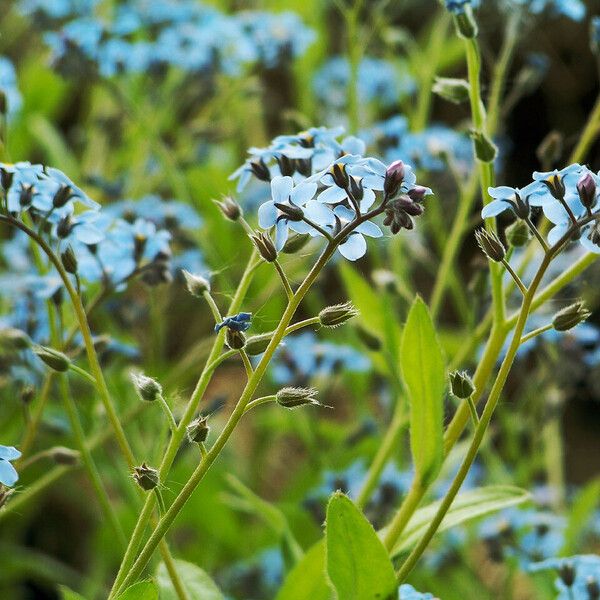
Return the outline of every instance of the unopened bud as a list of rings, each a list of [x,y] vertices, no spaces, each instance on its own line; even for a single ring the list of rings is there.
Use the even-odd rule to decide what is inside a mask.
[[[451,391],[453,395],[460,399],[466,399],[471,397],[475,391],[474,383],[466,371],[455,371],[449,374]]]
[[[259,180],[267,182],[271,181],[270,171],[267,165],[262,158],[261,159],[250,161],[250,168],[252,172]]]
[[[469,100],[469,85],[467,81],[463,79],[452,78],[436,77],[432,90],[435,93],[446,100],[456,104],[460,104]]]
[[[495,158],[497,154],[497,147],[487,135],[482,132],[473,130],[470,135],[474,143],[475,152],[476,156],[480,161],[488,163],[492,162]]]
[[[250,237],[252,241],[257,249],[262,258],[266,261],[271,263],[277,261],[277,251],[273,242],[268,233],[264,232],[258,232]]]
[[[156,380],[143,374],[136,374],[132,373],[131,376],[132,381],[139,396],[143,401],[150,402],[156,401],[161,397],[163,392],[162,387]]]
[[[586,172],[579,180],[576,186],[579,196],[581,202],[585,208],[589,209],[593,208],[596,203],[596,183],[594,177],[590,172]]]
[[[400,189],[406,173],[406,169],[403,161],[398,160],[391,163],[388,167],[386,171],[384,183],[384,192],[386,197],[392,198],[397,194]]]
[[[30,339],[25,332],[19,329],[13,328],[0,329],[0,347],[3,349],[17,351],[24,350],[30,347],[31,343]]]
[[[525,221],[521,220],[516,220],[506,231],[506,236],[508,244],[513,247],[522,247],[528,243],[531,237],[531,232]]]
[[[345,165],[341,163],[334,163],[330,169],[330,173],[333,179],[335,184],[339,187],[343,189],[347,189],[350,183],[348,174]]]
[[[206,279],[198,275],[193,274],[182,268],[182,273],[185,279],[186,283],[186,287],[190,294],[196,297],[202,297],[205,292],[210,292],[210,282]]]
[[[228,219],[232,221],[236,221],[243,215],[243,211],[240,205],[232,198],[228,196],[223,196],[221,200],[214,200],[224,216]]]
[[[246,339],[244,333],[231,328],[227,328],[226,333],[226,342],[229,348],[236,350],[240,350],[244,348],[246,344]]]
[[[351,302],[344,303],[327,307],[321,310],[318,316],[321,325],[332,328],[339,326],[360,314],[359,312]]]
[[[248,355],[253,356],[261,354],[265,351],[272,338],[273,333],[264,333],[266,334],[255,335],[251,337],[246,340],[245,350]]]
[[[567,587],[571,587],[575,580],[576,575],[576,571],[574,566],[572,562],[568,562],[561,565],[558,571],[559,576],[562,581]]]
[[[289,237],[281,251],[286,254],[293,254],[301,250],[308,242],[312,237],[308,234],[294,234],[293,236]]]
[[[64,372],[68,370],[71,363],[70,359],[63,353],[48,347],[42,346],[36,346],[33,350],[36,355],[49,367],[54,370],[60,372]]]
[[[504,246],[495,233],[480,228],[475,234],[478,245],[487,257],[494,262],[501,262],[504,260],[506,253]]]
[[[60,254],[62,264],[66,271],[71,274],[76,275],[78,268],[78,262],[74,252],[70,245]]]
[[[289,203],[281,203],[275,202],[274,205],[288,220],[296,222],[302,221],[304,214],[303,210],[301,208]]]
[[[60,465],[71,466],[77,465],[79,463],[79,459],[80,453],[72,449],[64,447],[56,447],[51,450],[50,455],[55,463]]]
[[[143,463],[140,466],[134,467],[133,477],[136,482],[143,490],[148,491],[152,490],[158,486],[160,481],[159,474],[157,470]]]
[[[587,309],[582,301],[578,301],[562,309],[555,314],[552,321],[553,328],[557,331],[568,331],[587,319],[592,314]]]
[[[472,39],[476,37],[478,33],[478,27],[473,15],[471,6],[467,3],[463,3],[463,10],[454,14],[454,21],[457,32],[461,37],[468,39]]]
[[[204,416],[200,416],[192,421],[186,428],[186,434],[190,443],[196,443],[200,444],[205,442],[208,437],[211,428],[207,425],[208,417]]]
[[[320,405],[319,401],[316,398],[317,390],[312,388],[305,388],[285,387],[278,391],[276,395],[276,400],[279,405],[285,408],[291,409],[306,405]]]

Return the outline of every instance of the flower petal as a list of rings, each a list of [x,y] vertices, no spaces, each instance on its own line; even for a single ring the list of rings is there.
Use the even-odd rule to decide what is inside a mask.
[[[383,233],[379,226],[374,223],[370,221],[365,221],[358,226],[355,230],[359,233],[369,236],[369,237],[378,238],[383,236]]]
[[[259,207],[258,212],[258,220],[260,227],[264,229],[268,229],[274,225],[276,221],[278,212],[277,209],[272,201],[269,201],[264,203]]]
[[[6,446],[0,445],[0,459],[9,460],[15,460],[21,457],[21,452],[15,448],[11,446]]]
[[[317,184],[313,182],[307,183],[302,183],[297,186],[292,192],[290,197],[290,201],[297,206],[302,206],[306,203],[313,198],[317,190]]]
[[[11,487],[17,482],[19,477],[17,472],[13,466],[7,461],[0,459],[0,483],[6,486]]]
[[[318,195],[317,200],[323,203],[335,203],[343,201],[347,196],[346,192],[341,188],[335,185],[329,187]]]
[[[311,220],[318,224],[323,226],[332,225],[335,223],[335,216],[332,210],[327,206],[315,200],[310,200],[304,208],[305,215]]]
[[[353,233],[348,236],[347,240],[338,247],[339,252],[346,258],[349,260],[354,261],[362,257],[366,253],[367,245],[363,236],[358,233]]]
[[[279,176],[272,178],[271,185],[271,191],[273,202],[282,203],[286,202],[289,198],[293,189],[293,179],[288,176],[284,177]]]
[[[482,208],[481,215],[484,219],[497,216],[506,210],[510,208],[510,204],[504,200],[498,199],[493,201]]]

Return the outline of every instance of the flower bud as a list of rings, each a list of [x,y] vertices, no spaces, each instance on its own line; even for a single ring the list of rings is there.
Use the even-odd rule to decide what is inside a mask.
[[[202,297],[205,292],[210,292],[210,282],[206,279],[198,275],[193,274],[182,268],[182,273],[185,279],[188,292],[192,295],[196,297]]]
[[[487,257],[494,262],[502,262],[506,256],[506,251],[503,245],[495,233],[483,229],[479,229],[475,234],[478,245]]]
[[[36,355],[50,368],[58,372],[64,372],[68,370],[71,363],[70,359],[63,353],[48,347],[42,346],[36,346],[33,350]]]
[[[80,455],[79,452],[69,448],[63,447],[56,447],[52,449],[50,454],[54,462],[59,465],[73,466],[78,464]]]
[[[475,386],[470,376],[464,371],[461,372],[455,371],[449,374],[451,393],[459,399],[466,399],[471,397],[475,391]]]
[[[73,189],[68,185],[61,185],[57,192],[55,194],[53,198],[53,208],[61,208],[66,205],[72,196]]]
[[[296,222],[302,221],[304,214],[303,210],[301,208],[289,203],[281,203],[275,202],[274,205],[288,220]]]
[[[312,237],[308,234],[294,234],[293,236],[289,237],[281,251],[286,254],[293,254],[301,250],[308,242]]]
[[[581,177],[576,185],[580,200],[584,207],[588,209],[593,208],[596,203],[596,183],[592,174],[588,171]]]
[[[306,405],[320,405],[319,401],[316,398],[317,390],[312,388],[305,388],[285,387],[278,391],[276,395],[276,400],[279,405],[285,408],[291,409]]]
[[[578,301],[562,309],[555,314],[552,321],[553,328],[557,331],[568,331],[587,319],[592,313],[586,309],[585,305],[582,301]]]
[[[405,165],[400,159],[391,163],[388,167],[386,171],[384,183],[384,192],[386,197],[390,198],[395,196],[400,189],[406,173]]]
[[[423,201],[425,195],[432,193],[430,189],[424,186],[419,185],[415,185],[412,189],[407,192],[407,196],[414,202],[418,203]]]
[[[474,143],[475,152],[476,156],[480,161],[488,163],[493,161],[497,154],[497,147],[485,133],[473,130],[470,135]]]
[[[30,405],[34,398],[36,394],[36,388],[32,385],[24,385],[20,391],[19,395],[21,403],[25,405]]]
[[[374,334],[365,328],[359,325],[356,325],[355,329],[358,336],[361,341],[366,347],[368,349],[375,352],[379,351],[383,347],[381,340]]]
[[[459,104],[469,100],[469,85],[467,81],[463,79],[452,78],[436,77],[432,90],[435,93],[446,100],[455,104]]]
[[[208,417],[204,416],[200,416],[193,420],[186,428],[186,434],[190,443],[197,443],[199,444],[204,443],[207,439],[211,428],[207,425]]]
[[[531,237],[531,232],[525,221],[521,220],[516,220],[506,231],[506,236],[508,244],[513,247],[522,247],[528,243]]]
[[[143,463],[140,466],[134,467],[133,477],[136,482],[143,490],[148,491],[152,490],[158,486],[160,481],[159,474],[157,470]]]
[[[330,169],[330,173],[333,179],[335,184],[339,187],[343,189],[347,189],[350,183],[349,178],[345,165],[341,163],[334,163]]]
[[[62,264],[66,271],[71,274],[76,275],[78,267],[78,262],[74,252],[70,245],[62,252],[60,256]]]
[[[270,182],[271,178],[270,171],[268,167],[262,158],[261,159],[250,161],[250,168],[255,177],[261,181]]]
[[[341,325],[360,314],[351,302],[344,303],[327,307],[321,310],[319,314],[319,318],[320,324],[326,327],[334,328]]]
[[[561,156],[563,151],[563,137],[561,133],[557,131],[552,131],[547,134],[539,145],[536,151],[536,156],[545,169],[548,169],[557,163]]]
[[[223,196],[220,201],[214,200],[224,216],[228,219],[232,221],[236,221],[243,215],[243,211],[241,207],[234,199],[229,196]]]
[[[467,39],[472,39],[476,37],[478,33],[478,27],[473,15],[471,6],[468,2],[460,1],[456,2],[447,2],[447,6],[454,14],[454,22],[458,35]],[[452,10],[451,5],[460,5],[460,10]]]
[[[162,387],[156,380],[143,374],[136,374],[132,373],[131,376],[132,381],[140,398],[144,401],[148,402],[152,402],[157,400],[161,397],[163,392]]]
[[[25,332],[19,329],[13,328],[0,329],[0,348],[8,350],[17,351],[24,350],[30,347],[31,343],[30,339]]]
[[[244,348],[246,344],[246,339],[244,333],[231,328],[227,328],[226,333],[226,342],[229,348],[236,350],[240,350]]]
[[[261,354],[265,351],[272,338],[272,332],[253,336],[246,340],[245,350],[248,355],[253,356]]]
[[[561,565],[558,571],[559,576],[562,581],[567,587],[571,587],[575,580],[576,575],[576,571],[574,566],[572,562],[568,562]]]
[[[268,262],[271,263],[277,260],[277,251],[273,242],[268,233],[264,232],[258,232],[254,235],[250,236],[252,241],[263,259]]]

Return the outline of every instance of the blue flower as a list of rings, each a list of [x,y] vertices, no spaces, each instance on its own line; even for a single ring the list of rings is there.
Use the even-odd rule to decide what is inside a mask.
[[[287,241],[288,233],[288,227],[297,233],[304,234],[309,233],[313,228],[299,217],[295,218],[285,210],[298,211],[300,215],[305,204],[314,197],[317,189],[316,183],[302,183],[295,186],[292,178],[288,176],[282,177],[273,177],[271,184],[272,199],[261,205],[258,210],[258,220],[261,228],[266,229],[276,226],[275,243],[277,250],[281,250]]]
[[[19,477],[17,472],[10,462],[19,459],[22,454],[16,448],[7,446],[0,445],[0,483],[6,486],[11,487],[17,482]]]
[[[549,570],[554,570],[558,572],[559,576],[555,581],[555,585],[559,593],[556,600],[571,600],[575,598],[591,598],[592,596],[588,591],[590,583],[600,584],[600,556],[596,555],[577,555],[572,557],[560,558],[552,558],[530,565],[529,572],[537,572]]]
[[[12,62],[7,58],[3,56],[0,56],[0,92],[4,94],[7,104],[8,114],[9,116],[15,113],[21,108],[22,102],[22,97],[18,87],[16,73]]]
[[[524,188],[512,188],[507,186],[491,187],[488,188],[488,193],[494,200],[487,204],[480,213],[484,219],[496,216],[507,210],[511,211],[519,218],[528,218],[530,213],[530,198],[533,193],[540,193],[539,183],[534,181]]]
[[[414,587],[409,584],[403,584],[399,587],[398,596],[398,600],[434,600],[434,596],[430,593],[422,593],[417,591]]]
[[[214,331],[219,332],[224,327],[225,327],[238,332],[244,332],[250,329],[252,313],[242,312],[232,316],[225,317],[222,322],[215,325]]]

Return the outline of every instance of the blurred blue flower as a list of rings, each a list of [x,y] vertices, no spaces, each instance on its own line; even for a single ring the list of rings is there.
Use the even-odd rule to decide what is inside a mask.
[[[12,62],[7,58],[3,56],[0,56],[0,93],[3,94],[6,100],[7,110],[9,117],[17,112],[22,107],[22,97],[18,87],[16,72]]]
[[[24,15],[35,15],[39,13],[43,14],[45,17],[58,20],[78,16],[91,15],[93,10],[100,0],[21,0],[17,4],[19,12]]]
[[[477,2],[473,2],[473,0],[445,0],[445,5],[447,10],[453,14],[458,15],[465,13],[465,6],[477,4]]]
[[[586,5],[580,0],[509,0],[514,4],[522,6],[534,14],[540,14],[546,11],[553,15],[563,16],[575,21],[581,21],[585,17],[586,11]]]
[[[594,597],[590,592],[590,587],[595,584],[596,588],[600,585],[600,555],[577,555],[572,557],[558,558],[553,557],[529,566],[529,572],[537,572],[549,570],[555,570],[559,575],[555,581],[556,588],[559,593],[556,600],[590,599]]]
[[[226,327],[234,331],[241,332],[247,331],[250,328],[252,313],[242,312],[232,316],[225,317],[222,322],[215,325],[214,331],[219,332],[222,328]]]
[[[414,587],[409,584],[403,584],[399,586],[398,596],[398,600],[435,600],[433,595],[430,593],[422,593],[417,591]]]
[[[11,487],[17,482],[19,477],[17,472],[10,462],[16,460],[22,455],[16,448],[7,446],[0,445],[0,483],[6,486]]]

